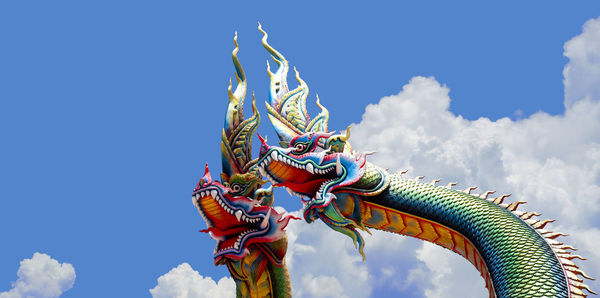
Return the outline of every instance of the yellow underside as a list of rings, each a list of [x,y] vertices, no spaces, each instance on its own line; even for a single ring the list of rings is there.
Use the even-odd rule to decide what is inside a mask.
[[[236,283],[238,293],[242,297],[273,297],[273,293],[269,271],[265,268],[267,264],[268,260],[264,254],[259,249],[252,249],[249,254],[239,261],[228,261],[227,264],[229,270]]]
[[[453,251],[462,256],[472,263],[481,274],[485,281],[486,287],[489,291],[490,297],[495,297],[491,279],[487,267],[480,254],[471,241],[456,231],[452,229],[429,220],[382,206],[374,203],[358,200],[360,202],[363,221],[366,227],[373,228],[417,238],[437,244]],[[348,200],[340,211],[345,216],[350,216],[355,208],[353,200]]]

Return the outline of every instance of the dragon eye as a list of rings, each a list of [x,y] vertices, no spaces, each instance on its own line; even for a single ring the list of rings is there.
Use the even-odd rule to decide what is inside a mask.
[[[231,189],[235,192],[239,192],[241,190],[241,186],[239,184],[236,184],[232,185]]]
[[[302,143],[299,143],[294,146],[295,151],[300,152],[304,151],[306,147],[306,145]]]

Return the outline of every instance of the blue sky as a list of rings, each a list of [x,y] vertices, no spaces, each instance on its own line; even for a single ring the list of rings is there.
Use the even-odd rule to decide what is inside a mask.
[[[471,121],[481,117],[523,119],[540,110],[556,116],[565,113],[563,71],[568,60],[563,54],[565,42],[582,32],[582,24],[600,14],[600,4],[589,0],[572,3],[521,2],[448,4],[435,2],[362,4],[302,2],[288,5],[281,2],[204,4],[197,1],[166,2],[152,1],[106,1],[94,3],[74,1],[28,3],[4,1],[0,3],[0,120],[2,140],[0,198],[0,292],[11,289],[20,261],[40,251],[59,261],[73,264],[77,276],[74,286],[63,297],[143,296],[156,285],[158,277],[185,261],[201,274],[217,279],[228,274],[225,268],[212,266],[213,240],[197,231],[205,226],[190,200],[191,191],[207,162],[215,176],[220,170],[219,140],[227,99],[227,82],[233,74],[231,59],[234,31],[239,31],[240,59],[246,71],[250,91],[254,91],[263,120],[259,132],[275,139],[264,108],[268,85],[265,68],[268,55],[261,46],[257,20],[269,32],[271,45],[280,50],[298,70],[311,89],[311,101],[316,92],[331,113],[330,128],[339,129],[362,120],[366,105],[378,103],[382,97],[396,94],[415,76],[432,77],[450,89],[450,111]],[[292,211],[301,205],[281,191],[277,203]]]

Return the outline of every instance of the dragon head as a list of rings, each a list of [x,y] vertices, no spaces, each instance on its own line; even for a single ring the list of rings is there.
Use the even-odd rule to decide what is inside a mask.
[[[244,175],[234,174],[229,182],[221,183],[217,181],[213,181],[207,166],[204,175],[200,180],[192,194],[194,204],[206,222],[207,228],[200,231],[210,234],[217,242],[214,252],[215,265],[224,263],[224,258],[238,260],[249,254],[251,249],[261,249],[274,264],[282,264],[286,252],[287,244],[280,241],[285,235],[284,229],[293,216],[280,214],[272,206],[273,201],[272,188],[264,189],[257,189],[261,181],[255,177],[244,177]]]
[[[322,110],[313,118],[309,117],[306,107],[306,101],[308,94],[308,86],[300,77],[299,73],[294,69],[298,87],[292,90],[288,88],[287,77],[289,65],[285,57],[268,43],[268,35],[259,25],[259,29],[263,34],[262,43],[277,65],[277,69],[273,72],[267,63],[267,70],[270,80],[269,98],[266,105],[269,118],[280,140],[280,147],[270,146],[261,138],[260,158],[257,163],[259,172],[273,182],[275,186],[285,186],[290,193],[302,196],[305,207],[303,216],[308,223],[320,219],[333,229],[351,237],[363,255],[363,240],[357,229],[368,231],[358,216],[341,212],[334,202],[353,200],[352,194],[374,195],[385,189],[385,184],[377,185],[373,188],[363,188],[362,184],[358,183],[365,173],[366,165],[366,154],[355,154],[348,142],[349,136],[349,127],[344,135],[328,132],[329,111],[321,105],[317,96],[316,104]]]
[[[259,259],[269,260],[277,266],[281,266],[287,249],[287,242],[284,229],[293,216],[281,214],[272,207],[273,203],[272,187],[265,189],[259,188],[264,184],[256,167],[256,159],[252,159],[252,137],[260,121],[260,116],[253,100],[252,104],[253,114],[248,120],[244,118],[243,107],[247,84],[245,74],[237,56],[239,50],[236,33],[234,38],[235,48],[232,54],[237,84],[236,90],[232,91],[231,80],[228,87],[229,100],[221,140],[222,165],[221,182],[212,180],[207,164],[205,172],[192,193],[192,200],[208,226],[200,232],[209,233],[217,242],[214,252],[215,264],[227,264],[233,276],[241,280],[244,270],[238,270],[244,263],[244,257],[250,255],[267,255]],[[249,262],[257,258],[250,258]]]
[[[327,209],[335,196],[336,191],[342,189],[345,193],[349,190],[344,188],[355,183],[363,176],[366,162],[366,154],[357,155],[343,150],[349,134],[343,135],[336,135],[332,133],[318,132],[310,132],[293,138],[287,148],[270,146],[261,138],[262,143],[258,168],[262,175],[268,178],[277,186],[283,186],[293,193],[301,197],[305,206],[304,211],[304,216],[308,223],[317,218],[319,213]]]
[[[359,229],[369,232],[364,226],[361,220],[355,216],[344,215],[333,201],[340,195],[344,200],[353,199],[349,196],[353,193],[360,194],[361,190],[353,186],[364,176],[366,163],[366,154],[357,155],[343,150],[349,135],[336,135],[332,133],[310,132],[293,138],[287,148],[270,146],[261,138],[260,158],[257,164],[261,174],[271,180],[275,186],[285,187],[290,193],[301,197],[304,205],[303,216],[308,223],[320,219],[331,228],[352,238],[364,259],[364,241],[358,230]]]
[[[308,86],[300,77],[298,71],[295,71],[299,86],[293,90],[289,90],[287,82],[288,62],[283,55],[273,48],[267,41],[268,35],[259,25],[259,29],[263,34],[262,44],[271,55],[278,67],[273,73],[267,63],[267,70],[270,80],[269,99],[266,106],[269,118],[279,137],[281,147],[271,147],[259,136],[262,142],[258,164],[258,168],[262,175],[272,180],[276,186],[283,186],[302,197],[308,197],[304,216],[308,222],[314,220],[316,212],[327,207],[335,196],[334,191],[357,181],[364,172],[365,159],[364,155],[357,156],[352,153],[351,147],[348,143],[349,133],[349,127],[344,135],[328,132],[328,125],[329,113],[319,102],[317,97],[317,104],[322,111],[311,120],[306,110],[306,99],[308,95]]]

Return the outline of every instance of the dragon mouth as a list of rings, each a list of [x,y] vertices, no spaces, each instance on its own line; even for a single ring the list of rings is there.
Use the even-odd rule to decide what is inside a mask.
[[[262,150],[261,157],[258,163],[258,168],[262,175],[272,181],[275,186],[283,186],[293,193],[303,198],[304,209],[303,213],[305,221],[309,223],[319,219],[332,228],[351,237],[363,256],[364,241],[357,230],[365,228],[352,219],[344,216],[335,204],[331,204],[332,200],[336,199],[335,192],[342,187],[351,185],[357,181],[364,175],[366,159],[364,154],[357,156],[352,154],[340,153],[327,154],[327,151],[323,151],[301,155],[296,158],[288,156],[289,150],[275,147]],[[302,197],[308,197],[307,201]]]
[[[204,220],[205,220],[208,228],[200,231],[208,233],[218,241],[214,251],[215,263],[224,257],[239,259],[243,257],[247,252],[247,246],[254,243],[273,241],[273,234],[278,234],[277,230],[282,229],[287,225],[287,221],[278,221],[282,217],[273,208],[265,206],[259,206],[260,202],[253,202],[249,199],[240,197],[230,198],[226,193],[224,194],[221,188],[216,186],[211,186],[195,191],[192,195],[192,199]],[[248,201],[239,205],[234,203],[233,201]],[[271,225],[277,225],[276,229],[272,229]]]
[[[306,197],[310,200],[314,200],[317,196],[325,190],[326,186],[339,182],[340,178],[344,171],[338,159],[331,155],[327,156],[323,154],[317,157],[321,162],[316,162],[311,158],[297,159],[289,157],[276,150],[271,150],[270,154],[263,157],[262,161],[259,165],[259,170],[263,176],[267,177],[275,186],[282,186],[292,193],[302,198]]]

